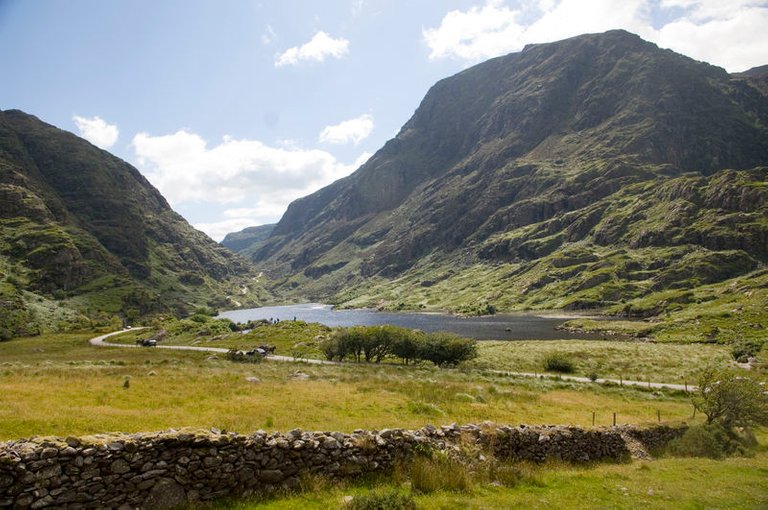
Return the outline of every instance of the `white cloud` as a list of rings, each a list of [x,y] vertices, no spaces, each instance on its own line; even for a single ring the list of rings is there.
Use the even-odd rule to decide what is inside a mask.
[[[288,65],[295,65],[302,61],[308,61],[323,62],[327,57],[340,58],[348,54],[349,48],[349,40],[342,38],[335,39],[323,31],[318,31],[310,41],[300,46],[293,47],[276,56],[274,67],[280,67]]]
[[[269,45],[274,41],[276,37],[276,33],[271,25],[267,25],[265,32],[261,36],[261,41],[263,45]]]
[[[324,127],[319,136],[319,141],[335,144],[344,144],[352,142],[356,144],[368,137],[374,129],[374,120],[372,115],[368,114],[364,114],[356,118],[344,121],[338,124]]]
[[[768,4],[763,0],[660,0],[533,0],[517,3],[514,9],[502,0],[488,0],[484,5],[472,7],[466,11],[454,10],[447,13],[438,27],[423,29],[423,38],[430,50],[429,59],[449,58],[475,62],[521,49],[525,44],[554,41],[584,33],[594,33],[616,28],[626,29],[662,46],[698,59],[722,66],[731,71],[741,70],[768,62],[768,44],[764,43],[764,32],[768,22]],[[652,14],[653,7],[674,18],[662,26],[654,29]]]
[[[230,204],[225,220],[195,225],[216,239],[220,237],[221,229],[232,229],[234,225],[248,226],[277,221],[291,201],[306,195],[354,171],[364,160],[359,159],[351,165],[340,162],[330,153],[320,150],[310,150],[293,147],[272,147],[256,140],[243,140],[226,137],[217,145],[209,147],[207,142],[197,134],[181,130],[171,135],[157,136],[139,132],[133,139],[132,145],[136,155],[136,165],[172,204]]]
[[[116,125],[109,124],[99,117],[87,118],[74,115],[73,120],[79,131],[80,136],[84,138],[93,144],[103,149],[108,149],[113,146],[117,140],[119,135],[119,131]]]
[[[697,9],[693,10],[690,17],[683,17],[660,28],[642,35],[663,47],[672,49],[688,56],[724,67],[731,72],[742,71],[768,62],[768,44],[766,43],[765,32],[768,25],[768,4],[763,3],[762,6],[744,5],[736,7],[728,14],[714,7],[710,9],[706,2],[701,2]]]

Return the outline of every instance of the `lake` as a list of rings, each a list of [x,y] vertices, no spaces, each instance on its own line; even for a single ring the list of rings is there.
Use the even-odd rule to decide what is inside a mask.
[[[335,310],[329,305],[314,303],[264,307],[220,312],[219,317],[243,323],[249,320],[276,319],[283,321],[297,320],[320,323],[331,327],[340,326],[346,327],[353,326],[392,325],[429,332],[440,331],[449,331],[468,338],[495,340],[512,340],[535,339],[544,340],[567,339],[602,339],[602,335],[572,333],[565,331],[557,331],[556,327],[566,322],[567,318],[554,316],[538,315],[531,313],[510,313],[479,317],[462,317],[440,313],[400,312],[381,312],[369,309]]]

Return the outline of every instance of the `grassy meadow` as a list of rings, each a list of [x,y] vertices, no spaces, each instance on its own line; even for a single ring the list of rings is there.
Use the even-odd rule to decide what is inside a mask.
[[[749,458],[732,458],[723,460],[663,458],[615,465],[599,464],[584,466],[563,465],[523,466],[524,477],[506,484],[483,476],[470,481],[469,487],[459,491],[440,490],[425,493],[413,490],[409,482],[391,478],[375,479],[352,485],[311,482],[303,493],[258,500],[225,503],[218,506],[221,510],[252,510],[324,509],[344,508],[344,502],[352,498],[363,498],[372,494],[397,490],[401,494],[411,494],[415,508],[426,510],[481,509],[512,508],[549,509],[565,508],[590,510],[598,508],[623,509],[711,509],[755,509],[768,507],[768,452],[764,450]]]
[[[0,343],[0,441],[38,435],[84,435],[114,431],[131,432],[185,428],[215,428],[246,433],[258,430],[285,431],[298,427],[307,430],[335,430],[374,429],[491,421],[510,424],[568,424],[590,427],[610,425],[615,412],[619,423],[646,424],[661,421],[701,423],[701,414],[693,419],[691,403],[685,393],[502,375],[499,371],[542,371],[542,359],[552,352],[566,353],[575,360],[579,375],[596,369],[602,378],[619,375],[677,383],[676,375],[694,377],[694,368],[708,363],[729,364],[727,348],[715,345],[686,345],[604,341],[558,341],[480,342],[479,358],[458,369],[438,369],[430,365],[404,366],[395,360],[382,364],[348,363],[328,366],[286,362],[234,363],[222,355],[151,348],[98,348],[87,343],[95,332],[20,338]],[[499,484],[493,477],[473,475],[464,489],[419,493],[407,478],[385,477],[340,485],[324,480],[307,480],[303,491],[258,500],[223,503],[221,508],[339,508],[344,497],[397,488],[412,496],[417,508],[597,508],[670,508],[757,508],[768,504],[768,452],[762,447],[754,456],[716,461],[701,459],[660,459],[617,465],[600,464],[583,467],[556,465],[530,467],[530,473],[512,485]],[[264,343],[277,345],[277,354],[320,357],[315,342],[330,331],[320,326],[283,323],[262,326],[247,334],[236,333],[200,335],[196,332],[169,333],[161,343],[245,348]],[[156,333],[152,330],[134,330],[111,340],[128,343]]]
[[[615,411],[623,424],[656,421],[658,410],[664,420],[684,420],[691,416],[691,407],[686,397],[674,392],[661,392],[504,376],[484,370],[440,370],[428,365],[417,366],[346,364],[339,367],[265,361],[254,364],[233,363],[220,356],[204,353],[145,348],[138,349],[96,348],[87,344],[88,335],[57,335],[48,337],[16,339],[0,345],[0,440],[37,435],[88,434],[109,431],[129,432],[184,427],[213,427],[247,433],[260,429],[283,430],[294,428],[349,431],[359,428],[420,427],[428,423],[437,424],[479,422],[572,424],[590,427],[594,410],[597,425],[609,425]]]

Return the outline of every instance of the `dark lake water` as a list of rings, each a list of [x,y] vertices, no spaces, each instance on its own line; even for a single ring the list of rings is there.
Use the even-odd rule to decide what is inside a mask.
[[[238,322],[263,319],[278,319],[282,321],[298,320],[324,324],[331,327],[338,326],[366,326],[387,324],[430,332],[439,331],[450,331],[462,336],[476,339],[511,340],[534,339],[548,340],[561,339],[600,339],[600,335],[579,334],[555,330],[556,327],[564,323],[567,319],[563,317],[534,315],[529,313],[499,314],[481,317],[462,317],[437,313],[397,312],[381,312],[368,309],[335,310],[329,305],[311,303],[298,305],[274,306],[221,312],[219,316]]]

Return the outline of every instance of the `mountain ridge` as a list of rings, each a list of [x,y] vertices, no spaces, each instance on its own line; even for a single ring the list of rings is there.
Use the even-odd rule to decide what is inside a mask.
[[[713,204],[741,200],[739,196],[763,196],[768,149],[768,101],[755,76],[729,75],[725,70],[666,50],[621,30],[526,47],[524,51],[486,61],[435,84],[400,132],[351,175],[291,204],[269,238],[253,250],[253,260],[274,279],[276,289],[289,295],[356,306],[463,309],[470,305],[457,303],[450,287],[437,294],[437,281],[455,282],[478,266],[490,274],[493,268],[505,267],[519,279],[533,273],[542,258],[570,251],[580,243],[596,253],[613,249],[668,251],[662,265],[705,250],[700,268],[730,260],[717,281],[746,274],[765,262],[768,251],[764,210],[730,211],[666,189],[668,182],[683,188],[730,182],[728,196]],[[611,307],[662,290],[693,285],[681,274],[668,280],[664,289],[650,281],[639,284],[627,281],[617,267],[609,275],[560,289],[543,282],[535,297],[521,295],[518,286],[498,276],[487,276],[487,291],[466,295],[467,302],[500,304],[499,310],[536,307]],[[652,198],[656,192],[672,198],[653,201],[653,215],[636,210],[626,218],[614,202]],[[659,225],[670,216],[680,221],[667,237]],[[583,292],[611,286],[619,288],[587,299]],[[637,263],[631,252],[622,263]]]
[[[137,169],[69,132],[63,131],[19,110],[0,111],[0,270],[3,274],[2,295],[21,319],[15,321],[3,320],[7,335],[56,328],[39,313],[33,313],[35,303],[44,302],[49,310],[57,309],[56,314],[85,323],[97,316],[131,318],[152,313],[189,311],[195,307],[228,304],[224,291],[234,280],[247,280],[251,267],[246,261],[222,248],[204,234],[194,229],[172,209],[162,196]]]

